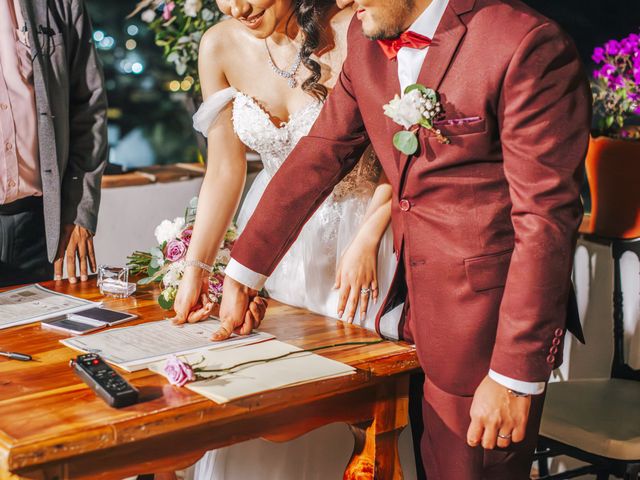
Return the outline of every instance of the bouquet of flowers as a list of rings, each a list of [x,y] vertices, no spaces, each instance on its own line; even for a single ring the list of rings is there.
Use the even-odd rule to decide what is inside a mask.
[[[603,135],[616,138],[627,138],[635,135],[624,128],[629,119],[640,114],[640,35],[634,33],[619,41],[610,39],[604,46],[595,48],[592,58],[599,67],[593,73],[592,85],[594,112],[599,118],[599,128]]]
[[[171,309],[175,300],[179,284],[185,269],[185,257],[191,238],[198,200],[195,196],[190,202],[183,217],[178,217],[173,220],[164,220],[156,228],[154,233],[158,244],[148,252],[136,251],[128,257],[128,264],[132,274],[140,274],[146,276],[137,282],[140,286],[152,283],[160,283],[164,289],[158,298],[158,302],[161,307],[167,310]],[[208,294],[214,303],[221,303],[224,277],[224,269],[230,260],[230,251],[238,236],[236,227],[232,225],[227,231],[210,274]]]
[[[197,63],[199,42],[205,31],[219,21],[222,17],[222,13],[218,10],[215,0],[141,0],[128,18],[139,14],[141,18],[155,34],[155,43],[164,49],[164,56],[168,62],[174,64],[178,76],[197,78]],[[199,91],[199,83],[196,81],[196,91]]]

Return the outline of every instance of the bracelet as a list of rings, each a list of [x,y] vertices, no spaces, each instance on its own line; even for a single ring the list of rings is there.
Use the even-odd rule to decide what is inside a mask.
[[[511,389],[508,389],[508,393],[516,397],[527,397],[531,396],[530,394],[516,391]]]
[[[189,266],[197,267],[209,273],[212,273],[214,267],[203,262],[198,260],[186,260],[184,265],[186,266],[184,267],[191,267]]]

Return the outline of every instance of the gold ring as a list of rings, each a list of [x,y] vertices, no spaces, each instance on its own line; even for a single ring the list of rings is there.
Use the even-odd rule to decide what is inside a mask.
[[[512,436],[512,434],[503,434],[499,433],[497,434],[498,438],[499,438],[507,440],[510,440]]]

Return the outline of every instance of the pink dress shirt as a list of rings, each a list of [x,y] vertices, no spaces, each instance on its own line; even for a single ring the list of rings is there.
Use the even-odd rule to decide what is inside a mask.
[[[30,49],[25,35],[21,28],[24,24],[18,0],[0,0],[0,11],[9,13],[0,15],[0,204],[7,204],[22,198],[42,195],[40,168],[38,154],[37,119]]]

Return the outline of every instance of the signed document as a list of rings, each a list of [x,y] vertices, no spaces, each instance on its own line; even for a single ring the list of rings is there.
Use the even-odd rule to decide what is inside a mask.
[[[179,357],[198,369],[211,370],[228,369],[235,365],[246,364],[233,369],[229,372],[196,372],[201,376],[210,378],[187,383],[185,387],[218,403],[223,403],[249,395],[284,387],[352,374],[357,370],[353,367],[313,353],[304,352],[299,348],[289,344],[275,340],[241,346],[230,349],[202,352],[198,354],[191,354]],[[150,370],[165,376],[163,361],[149,366]],[[266,362],[264,360],[282,356],[290,352],[301,352],[284,358]]]
[[[19,325],[38,322],[46,319],[95,307],[100,304],[79,298],[55,292],[36,284],[0,293],[0,329],[8,328]]]
[[[174,325],[168,320],[164,320],[146,323],[129,327],[111,329],[98,333],[83,336],[60,340],[62,344],[85,353],[89,352],[99,354],[104,360],[130,372],[145,369],[149,364],[166,358],[171,355],[179,355],[192,352],[216,349],[225,349],[240,345],[244,345],[271,339],[272,335],[255,331],[249,335],[243,336],[233,335],[230,339],[220,342],[214,342],[210,340],[213,333],[218,330],[220,323],[217,319],[211,319],[206,321],[192,324]]]

